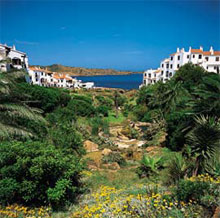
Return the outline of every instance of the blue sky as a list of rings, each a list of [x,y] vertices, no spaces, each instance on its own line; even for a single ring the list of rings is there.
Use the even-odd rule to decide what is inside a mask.
[[[49,64],[57,63],[69,66],[77,66],[93,68],[112,68],[120,70],[130,70],[139,71],[153,67],[159,67],[159,61],[175,51],[177,47],[183,47],[187,48],[190,46],[197,48],[201,45],[207,50],[212,45],[215,50],[220,50],[220,0],[211,1],[209,0],[177,1],[173,0],[167,1],[163,0],[159,1],[134,1],[132,0],[124,1],[38,1],[0,0],[0,41],[9,45],[15,44],[17,48],[28,53],[30,64],[51,65]]]

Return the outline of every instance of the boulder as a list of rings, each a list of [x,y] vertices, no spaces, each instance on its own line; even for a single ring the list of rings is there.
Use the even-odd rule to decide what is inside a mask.
[[[213,217],[214,218],[219,218],[220,216],[220,206],[218,206],[215,210]]]
[[[85,143],[83,145],[87,152],[93,152],[98,151],[98,145],[92,142],[92,141],[87,140],[83,142]]]
[[[166,143],[166,139],[167,133],[164,132],[160,137],[158,140],[158,141],[161,146],[165,146]]]
[[[102,167],[105,169],[115,170],[119,170],[120,168],[119,164],[117,162],[113,162],[113,163],[102,164]]]
[[[105,148],[104,150],[103,148],[102,155],[105,156],[109,155],[112,151],[111,149]]]

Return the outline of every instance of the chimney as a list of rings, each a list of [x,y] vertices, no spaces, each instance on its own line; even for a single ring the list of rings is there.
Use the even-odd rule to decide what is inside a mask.
[[[16,50],[15,45],[13,45],[12,48],[14,50]]]
[[[191,48],[192,49],[190,45],[189,50],[189,52],[191,52]]]
[[[183,47],[181,50],[181,52],[184,52],[185,51]]]
[[[178,47],[177,49],[177,53],[180,51]]]
[[[210,50],[210,51],[213,56],[214,52],[213,47],[211,45]]]
[[[203,47],[201,46],[200,45],[200,50],[203,51]]]

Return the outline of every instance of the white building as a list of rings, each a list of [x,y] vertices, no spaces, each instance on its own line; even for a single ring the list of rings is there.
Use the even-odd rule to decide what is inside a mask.
[[[89,89],[94,87],[94,83],[92,82],[83,83],[75,78],[73,78],[67,74],[57,73],[49,71],[46,69],[44,69],[36,67],[31,67],[27,69],[30,77],[30,83],[36,85],[44,86],[47,87],[51,87],[70,88],[84,88]]]
[[[27,70],[28,66],[28,58],[25,52],[17,51],[14,45],[11,47],[6,45],[0,44],[0,71],[6,72],[7,71],[13,69],[23,69]]]
[[[143,85],[146,85],[153,84],[160,80],[160,81],[165,82],[171,78],[180,67],[187,63],[192,63],[194,64],[202,67],[209,72],[220,73],[220,51],[214,51],[212,47],[211,47],[209,51],[203,51],[203,48],[201,47],[198,49],[193,49],[190,47],[188,51],[185,51],[183,47],[181,50],[177,47],[177,51],[169,56],[169,58],[167,58],[162,61],[161,60],[160,66],[157,70],[153,70],[151,69],[144,72],[143,79]]]

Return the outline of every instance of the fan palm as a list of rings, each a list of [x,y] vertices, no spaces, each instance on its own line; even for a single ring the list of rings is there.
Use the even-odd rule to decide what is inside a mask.
[[[193,174],[197,176],[198,172],[206,171],[206,167],[208,166],[210,162],[215,156],[216,151],[220,149],[220,126],[219,121],[215,118],[202,115],[200,116],[195,118],[195,122],[196,124],[194,128],[188,133],[187,138],[188,143],[191,147],[192,149],[192,153],[196,158],[196,162],[194,172]]]
[[[46,122],[40,114],[41,110],[34,108],[29,107],[23,99],[25,98],[25,94],[21,93],[18,94],[16,79],[24,77],[25,72],[21,71],[13,72],[0,73],[0,140],[11,137],[15,136],[16,137],[31,137],[35,135],[25,126],[25,120],[31,120],[36,122],[40,121],[41,122]]]
[[[162,84],[162,86],[158,88],[158,89],[155,95],[151,100],[151,104],[159,107],[162,108],[162,109],[164,113],[168,113],[173,110],[175,110],[177,106],[188,94],[187,90],[182,86],[181,82],[174,83],[173,81],[170,81],[165,84]]]
[[[214,74],[210,74],[202,79],[202,83],[198,86],[194,88],[194,90],[193,94],[194,94],[196,99],[195,99],[193,107],[196,114],[204,114],[213,115],[219,116],[220,112],[220,75],[216,74],[212,73]]]

